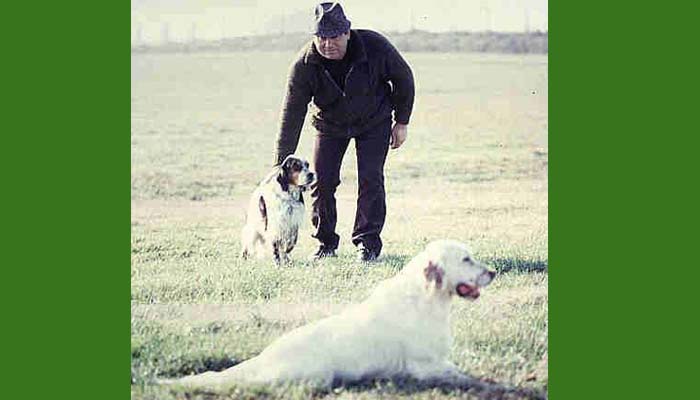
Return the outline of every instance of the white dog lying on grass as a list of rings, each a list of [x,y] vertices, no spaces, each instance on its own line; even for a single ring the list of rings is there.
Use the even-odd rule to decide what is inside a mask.
[[[221,372],[209,372],[166,382],[198,387],[217,388],[234,383],[276,383],[288,381],[304,381],[328,386],[335,381],[351,382],[369,378],[411,377],[416,379],[453,382],[468,379],[447,358],[452,341],[449,323],[450,303],[454,295],[475,300],[479,295],[479,288],[489,285],[496,273],[473,259],[465,245],[455,241],[442,240],[430,243],[425,250],[410,261],[398,275],[381,283],[365,302],[350,307],[341,313],[298,328],[279,338],[256,357]]]

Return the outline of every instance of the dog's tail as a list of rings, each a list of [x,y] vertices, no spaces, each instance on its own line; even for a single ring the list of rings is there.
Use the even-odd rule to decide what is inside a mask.
[[[170,385],[193,388],[223,389],[231,385],[245,383],[254,383],[257,381],[255,372],[256,366],[255,358],[244,362],[222,371],[210,371],[195,375],[188,376],[177,379],[160,379],[155,382],[161,385]]]

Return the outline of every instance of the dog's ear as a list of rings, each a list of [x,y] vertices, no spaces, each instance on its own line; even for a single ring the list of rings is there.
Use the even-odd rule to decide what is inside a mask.
[[[424,275],[426,279],[427,283],[434,282],[436,288],[438,289],[442,288],[442,282],[444,274],[444,270],[436,264],[429,260],[428,266],[424,267]]]
[[[289,188],[290,164],[289,159],[287,159],[278,167],[279,171],[276,179],[280,185],[281,189],[285,192],[288,192]]]

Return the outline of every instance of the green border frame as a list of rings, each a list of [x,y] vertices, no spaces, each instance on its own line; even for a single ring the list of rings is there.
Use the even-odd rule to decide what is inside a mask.
[[[696,4],[658,4],[643,10],[641,3],[598,2],[582,4],[551,2],[550,7],[550,271],[550,394],[553,399],[599,399],[684,398],[697,376],[696,288],[697,270],[692,255],[697,217],[697,196],[684,192],[696,187],[697,111]],[[66,394],[72,398],[126,398],[128,389],[126,376],[129,365],[128,319],[130,198],[129,93],[130,27],[127,2],[46,2],[6,5],[3,10],[4,53],[2,166],[5,240],[3,248],[4,362],[6,369],[4,392],[15,392],[15,398],[56,398]]]
[[[129,397],[129,312],[130,130],[130,35],[129,2],[14,2],[3,5],[3,88],[4,108],[2,121],[3,221],[3,321],[4,398],[49,398],[123,399]]]
[[[692,257],[687,261],[684,250],[693,249],[694,231],[685,232],[677,225],[693,228],[698,205],[697,196],[676,194],[697,185],[697,169],[687,163],[696,157],[697,129],[697,80],[698,62],[694,61],[697,45],[697,3],[594,2],[578,3],[549,2],[550,174],[550,279],[549,394],[552,399],[690,399],[691,386],[697,379],[697,330],[688,326],[698,319],[694,296],[698,273]]]

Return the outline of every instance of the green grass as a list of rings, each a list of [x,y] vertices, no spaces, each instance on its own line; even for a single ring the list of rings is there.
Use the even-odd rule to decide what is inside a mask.
[[[256,355],[275,338],[296,327],[341,310],[345,305],[363,300],[380,281],[396,274],[429,240],[452,237],[472,244],[477,257],[494,266],[501,273],[476,302],[455,301],[453,311],[454,342],[451,358],[466,374],[514,388],[544,392],[547,386],[547,237],[547,56],[523,56],[406,54],[417,78],[417,102],[406,145],[391,153],[387,162],[388,217],[384,232],[385,252],[378,263],[367,266],[355,262],[349,241],[357,187],[353,146],[348,150],[338,192],[340,257],[317,264],[304,261],[314,247],[308,225],[304,228],[290,266],[279,268],[264,260],[244,263],[237,257],[247,195],[269,167],[289,53],[233,53],[184,55],[133,55],[132,60],[132,129],[131,386],[133,399],[194,398],[314,398],[331,397],[361,399],[392,398],[474,398],[478,394],[455,387],[427,387],[417,382],[373,382],[325,391],[300,385],[281,387],[238,387],[222,393],[186,392],[153,386],[154,377],[172,377],[212,369],[222,369]],[[298,153],[310,157],[312,133],[306,126]],[[525,398],[526,392],[509,392],[493,398]]]

